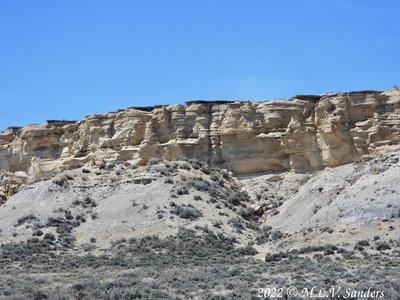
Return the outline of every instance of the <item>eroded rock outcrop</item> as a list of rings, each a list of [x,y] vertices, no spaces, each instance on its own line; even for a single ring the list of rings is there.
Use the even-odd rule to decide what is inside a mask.
[[[143,164],[153,157],[171,160],[195,158],[240,174],[268,171],[299,170],[304,171],[348,163],[357,157],[377,153],[382,147],[399,144],[400,104],[400,89],[381,91],[366,91],[318,95],[299,95],[287,100],[275,100],[262,102],[194,101],[181,105],[146,107],[134,107],[112,113],[91,115],[78,122],[62,121],[49,121],[45,124],[22,127],[11,127],[0,133],[0,169],[11,173],[24,172],[33,178],[74,165],[99,164],[105,161],[121,160],[139,164]]]

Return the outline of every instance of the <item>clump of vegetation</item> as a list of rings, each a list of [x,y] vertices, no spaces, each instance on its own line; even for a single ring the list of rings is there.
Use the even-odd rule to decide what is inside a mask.
[[[75,179],[72,176],[68,175],[65,174],[59,178],[53,180],[53,183],[62,188],[68,188],[69,186],[69,181]]]
[[[196,226],[197,230],[181,229],[177,235],[162,239],[154,236],[139,238],[122,239],[114,243],[109,251],[99,255],[91,252],[95,245],[94,239],[83,245],[84,252],[77,255],[72,251],[59,250],[57,236],[50,233],[44,238],[35,237],[25,242],[0,245],[0,276],[5,279],[0,281],[0,297],[20,299],[30,298],[41,299],[56,297],[63,299],[127,299],[189,299],[195,295],[200,295],[205,299],[222,299],[219,293],[221,287],[225,289],[223,299],[251,299],[255,297],[260,286],[272,286],[278,282],[295,286],[311,286],[346,285],[355,290],[361,290],[366,286],[380,287],[383,283],[388,300],[395,300],[400,292],[398,281],[398,260],[391,258],[390,253],[378,254],[379,258],[366,255],[363,259],[356,258],[352,251],[342,252],[343,259],[317,253],[314,259],[300,256],[298,251],[272,253],[266,256],[264,262],[251,258],[256,252],[251,244],[239,248],[236,239],[215,232],[208,228]],[[317,249],[322,252],[328,249],[340,252],[327,245]],[[327,276],[321,276],[321,268]],[[350,268],[348,259],[352,259]],[[37,278],[34,274],[41,274]]]
[[[87,195],[81,200],[73,200],[75,201],[71,204],[74,206],[81,206],[83,208],[93,208],[97,206],[97,203],[88,195]]]
[[[36,236],[39,237],[43,235],[43,231],[39,229],[36,229],[32,234],[32,236]]]
[[[37,222],[40,220],[35,216],[36,215],[30,214],[28,215],[27,215],[18,219],[17,222],[18,223],[14,226],[20,226],[26,223]]]
[[[152,158],[148,161],[147,166],[150,166],[158,164],[161,160],[157,158]]]
[[[240,208],[238,212],[239,215],[246,220],[251,221],[256,221],[258,217],[255,213],[255,212],[254,208],[250,207],[248,208]]]
[[[172,209],[169,211],[173,214],[176,215],[181,218],[191,220],[195,220],[203,216],[201,212],[201,211],[189,204],[190,205],[178,205],[174,204],[176,205],[172,205]]]
[[[381,251],[390,250],[391,248],[389,244],[387,242],[383,241],[381,242],[376,242],[375,245],[376,250]]]
[[[155,158],[153,158],[149,160],[149,161],[146,168],[147,171],[153,173],[158,173],[162,176],[165,176],[170,177],[176,175],[177,171],[179,167],[179,163],[178,162],[160,161],[162,160]],[[169,183],[171,182],[166,182]]]
[[[189,194],[189,189],[185,186],[181,186],[183,187],[179,187],[176,192],[177,192],[178,195],[184,195]]]
[[[213,224],[214,227],[217,228],[222,228],[223,224],[222,221],[218,220],[219,221],[214,221]]]
[[[48,227],[55,227],[57,235],[57,239],[53,234],[54,238],[53,240],[57,240],[55,245],[58,249],[63,250],[72,249],[75,245],[75,239],[72,234],[72,230],[77,227],[82,223],[86,221],[85,217],[81,214],[79,214],[74,217],[70,211],[64,209],[64,216],[52,217],[48,218],[48,220],[45,226]],[[47,233],[44,238],[46,238],[46,235],[53,233]]]
[[[170,178],[166,178],[164,182],[169,184],[173,184],[175,182]]]
[[[306,246],[299,249],[298,253],[301,254],[308,254],[308,253],[324,251],[325,247],[323,245],[320,245],[316,246]]]
[[[236,229],[238,233],[242,233],[242,229],[243,230],[245,229],[245,225],[243,221],[243,220],[238,217],[234,217],[229,220],[228,223],[229,224]]]
[[[331,244],[327,245],[326,244],[324,251],[324,255],[332,255],[336,253],[334,252],[338,250],[338,247],[334,245],[329,245]]]
[[[265,257],[265,262],[275,262],[283,260],[281,259],[289,258],[289,253],[283,252],[279,252],[277,253],[267,254]]]
[[[249,245],[246,245],[248,246],[238,248],[237,250],[239,254],[247,256],[251,255],[252,256],[257,254],[258,253],[256,249],[253,247]]]
[[[314,207],[313,213],[316,214],[321,208],[321,206],[317,205]]]
[[[278,230],[274,230],[272,227],[268,226],[265,226],[261,227],[256,238],[256,243],[259,245],[266,243],[266,242],[275,241],[284,237],[286,235],[282,233],[282,232]]]
[[[370,246],[369,242],[366,240],[360,240],[355,244],[354,249],[355,250],[362,251],[366,248],[364,247]]]

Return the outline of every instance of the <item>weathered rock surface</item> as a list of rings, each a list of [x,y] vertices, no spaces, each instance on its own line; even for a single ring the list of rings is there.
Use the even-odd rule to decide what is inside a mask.
[[[261,102],[197,101],[188,102],[184,105],[177,105],[134,108],[103,114],[90,115],[78,122],[52,120],[40,125],[32,125],[20,128],[12,126],[0,134],[0,170],[13,173],[21,171],[33,178],[55,171],[59,171],[72,165],[81,166],[88,163],[97,165],[110,161],[119,160],[142,164],[154,157],[170,160],[194,158],[208,162],[212,165],[228,169],[237,174],[271,171],[299,170],[304,171],[345,164],[360,156],[375,154],[389,145],[398,145],[400,138],[399,128],[400,120],[400,89],[382,91],[365,91],[319,95],[299,95],[287,100],[277,100]]]
[[[194,298],[198,293],[205,299],[224,297],[235,299],[252,299],[259,287],[280,284],[297,287],[317,287],[341,286],[361,291],[371,287],[385,292],[385,299],[399,299],[400,201],[400,147],[399,136],[400,88],[383,92],[366,91],[315,96],[300,95],[287,100],[260,102],[194,101],[181,105],[133,108],[106,114],[92,115],[81,121],[49,121],[45,124],[9,128],[0,134],[0,298],[110,298],[139,297],[157,299]],[[178,286],[170,294],[158,292],[168,292],[171,286]],[[159,157],[163,161],[149,161]],[[158,293],[148,294],[153,288]],[[260,259],[254,262],[250,256]]]

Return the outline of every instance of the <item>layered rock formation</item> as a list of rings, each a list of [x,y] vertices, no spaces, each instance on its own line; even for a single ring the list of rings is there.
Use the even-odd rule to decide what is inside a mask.
[[[32,125],[20,128],[11,127],[0,134],[0,167],[3,181],[10,177],[11,172],[21,183],[28,177],[36,177],[74,165],[97,164],[117,160],[128,161],[139,164],[144,164],[153,157],[170,160],[197,158],[239,174],[270,171],[300,170],[304,171],[345,164],[358,157],[375,153],[385,146],[399,144],[400,104],[400,89],[382,91],[365,91],[318,95],[299,95],[287,100],[275,100],[262,102],[228,101],[190,101],[183,105],[144,107],[134,107],[110,113],[90,115],[78,122],[52,121],[39,125]]]

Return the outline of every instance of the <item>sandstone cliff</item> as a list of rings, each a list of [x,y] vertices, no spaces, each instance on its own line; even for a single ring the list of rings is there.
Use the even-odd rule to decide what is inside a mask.
[[[365,91],[317,95],[299,95],[286,100],[276,100],[261,102],[231,101],[190,101],[183,105],[144,107],[134,107],[105,114],[90,115],[78,122],[64,121],[48,121],[44,124],[21,127],[11,127],[0,133],[0,166],[3,183],[13,172],[21,183],[29,177],[35,177],[73,165],[100,164],[108,161],[119,160],[142,164],[154,157],[170,160],[196,158],[239,174],[268,171],[310,170],[347,163],[360,156],[377,153],[383,146],[399,144],[400,104],[400,89],[382,91]]]
[[[192,101],[182,105],[133,108],[102,115],[92,115],[79,122],[50,121],[46,124],[7,129],[0,137],[0,298],[93,298],[100,299],[138,297],[153,299],[200,298],[252,299],[260,286],[273,286],[279,283],[294,287],[314,286],[325,289],[331,285],[366,291],[365,286],[386,292],[385,299],[399,299],[400,239],[400,170],[399,113],[400,89],[381,92],[368,91],[311,96],[296,96],[290,99],[265,102]],[[153,161],[142,167],[152,157],[174,160],[196,158],[205,161]],[[148,294],[153,288],[158,293]]]

